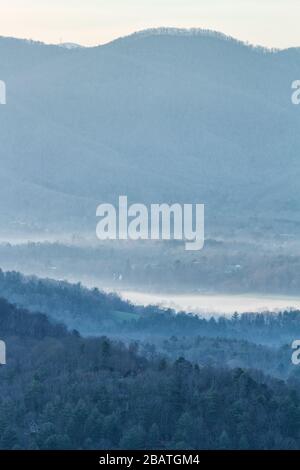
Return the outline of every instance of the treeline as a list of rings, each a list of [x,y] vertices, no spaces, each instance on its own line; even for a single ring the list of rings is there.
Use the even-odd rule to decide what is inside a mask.
[[[300,400],[298,392],[291,389],[284,382],[266,378],[262,374],[246,372],[239,368],[228,370],[221,367],[200,367],[183,358],[173,361],[154,354],[152,358],[145,358],[134,342],[127,346],[117,341],[112,341],[105,337],[97,338],[83,338],[76,331],[68,332],[63,327],[51,324],[43,315],[29,313],[0,301],[1,334],[7,343],[8,364],[0,369],[0,448],[5,449],[62,449],[180,449],[297,449],[300,444]]]
[[[282,225],[270,229],[271,237],[266,239],[266,228],[250,242],[238,242],[234,233],[228,235],[228,241],[209,239],[205,241],[205,249],[198,252],[185,252],[182,241],[173,241],[161,243],[136,242],[135,249],[129,244],[125,246],[118,242],[106,242],[96,247],[84,246],[76,244],[65,245],[58,243],[31,243],[18,245],[0,244],[0,254],[3,265],[10,270],[14,269],[62,278],[77,277],[82,280],[87,276],[109,286],[113,286],[117,289],[141,289],[158,291],[163,287],[166,291],[176,288],[181,292],[199,291],[204,292],[251,293],[291,295],[298,296],[300,288],[300,256],[298,243],[299,235],[299,227],[293,227],[294,237],[282,236],[274,237],[274,233],[281,233]]]
[[[240,315],[236,313],[232,316],[208,317],[203,318],[196,315],[181,312],[176,314],[171,310],[161,310],[153,305],[142,309],[143,314],[140,317],[138,321],[124,325],[124,332],[130,329],[140,335],[144,338],[148,335],[165,336],[202,336],[214,338],[219,337],[245,340],[260,344],[279,347],[286,344],[290,345],[293,340],[298,338],[300,334],[300,310],[289,311],[289,310],[277,313],[245,313]]]
[[[96,289],[88,289],[79,284],[71,284],[65,281],[57,281],[49,279],[42,280],[34,276],[27,277],[15,271],[5,273],[0,268],[0,296],[4,297],[14,304],[28,309],[32,311],[41,311],[57,321],[67,324],[69,328],[79,330],[85,334],[101,334],[104,328],[109,329],[110,325],[113,321],[112,312],[116,311],[129,312],[133,312],[133,307],[128,303],[121,300],[117,295],[111,294],[106,294]]]
[[[221,337],[211,338],[199,336],[193,337],[183,337],[171,336],[173,337],[164,339],[152,337],[150,342],[141,342],[140,347],[143,354],[147,357],[151,358],[155,355],[160,354],[175,360],[180,357],[184,357],[187,360],[200,366],[206,366],[263,370],[268,375],[290,381],[291,380],[300,382],[300,375],[298,372],[298,368],[294,366],[291,360],[292,350],[290,345],[286,345],[278,348],[257,344],[242,340],[222,338]]]
[[[243,340],[277,347],[291,343],[300,333],[300,311],[285,311],[278,313],[247,313],[240,315],[236,314],[231,317],[202,317],[182,312],[178,314],[171,310],[164,310],[154,306],[138,307],[120,299],[117,295],[104,293],[96,289],[88,289],[80,284],[71,284],[65,281],[44,280],[34,277],[28,277],[16,272],[4,272],[0,270],[0,295],[19,307],[34,311],[43,312],[56,321],[65,323],[69,329],[75,329],[84,335],[97,336],[106,334],[126,339],[146,340],[155,337],[187,336],[218,337]]]

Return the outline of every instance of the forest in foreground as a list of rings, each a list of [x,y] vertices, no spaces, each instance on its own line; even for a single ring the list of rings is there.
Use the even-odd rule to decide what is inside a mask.
[[[187,314],[160,310],[156,307],[140,308],[97,290],[91,291],[81,286],[34,278],[27,278],[17,273],[0,273],[0,334],[7,347],[7,365],[0,368],[0,448],[8,449],[298,449],[300,444],[300,371],[291,363],[291,343],[300,327],[300,312],[283,312],[279,314],[244,315],[218,319],[203,319]],[[85,321],[97,328],[94,335],[81,332]]]

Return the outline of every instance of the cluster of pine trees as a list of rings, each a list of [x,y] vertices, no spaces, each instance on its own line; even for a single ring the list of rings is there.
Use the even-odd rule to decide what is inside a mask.
[[[228,369],[220,367],[200,366],[182,358],[172,360],[154,352],[151,358],[144,356],[135,342],[125,345],[121,342],[104,337],[94,338],[84,338],[76,331],[69,331],[63,326],[55,324],[44,315],[31,313],[12,306],[6,301],[0,300],[0,330],[8,351],[8,364],[0,369],[0,448],[5,449],[229,449],[297,449],[300,444],[300,395],[283,381],[267,378],[262,374],[253,374],[239,368]]]

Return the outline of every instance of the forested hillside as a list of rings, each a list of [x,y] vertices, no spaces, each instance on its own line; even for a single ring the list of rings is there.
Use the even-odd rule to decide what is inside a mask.
[[[177,314],[170,309],[165,310],[155,306],[142,307],[133,305],[121,299],[117,295],[104,293],[98,289],[89,289],[80,284],[74,284],[62,281],[26,276],[16,272],[4,272],[0,270],[0,295],[20,307],[42,312],[57,321],[65,323],[69,329],[77,329],[82,335],[98,336],[102,334],[115,335],[126,338],[145,339],[152,336],[158,337],[185,336],[219,337],[235,339],[241,339],[272,346],[280,346],[291,343],[300,332],[300,311],[286,311],[278,313],[265,313],[255,314],[251,312],[231,317],[221,316],[217,318],[207,315],[203,317],[184,312]]]
[[[290,234],[297,228],[299,208],[299,113],[291,104],[291,84],[298,74],[299,51],[295,50],[274,51],[251,47],[226,36],[199,30],[192,32],[172,29],[141,32],[100,47],[71,49],[0,37],[1,79],[6,81],[8,93],[7,105],[0,110],[2,158],[0,172],[0,208],[2,212],[0,230],[16,233],[36,233],[46,229],[82,233],[83,227],[94,232],[96,207],[102,201],[115,203],[120,194],[126,194],[134,202],[204,202],[208,208],[206,219],[223,233],[241,227],[251,219],[252,228],[264,228],[280,220],[280,229]]]
[[[67,332],[65,328],[51,323],[42,315],[20,310],[1,300],[0,305],[0,327],[2,338],[6,341],[8,353],[7,366],[0,368],[0,448],[5,449],[58,449],[62,448],[103,449],[111,448],[132,449],[175,449],[180,448],[203,449],[245,449],[249,448],[270,449],[294,449],[300,446],[300,401],[298,392],[288,387],[284,382],[266,378],[262,374],[246,372],[239,368],[228,370],[221,367],[200,367],[182,358],[173,361],[154,355],[152,359],[145,359],[134,343],[127,347],[120,343],[104,337],[93,339],[81,338],[77,332]]]

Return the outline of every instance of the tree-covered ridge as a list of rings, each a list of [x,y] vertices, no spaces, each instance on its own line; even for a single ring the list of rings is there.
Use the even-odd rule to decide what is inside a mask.
[[[294,366],[291,360],[291,345],[285,345],[279,348],[257,344],[248,341],[242,340],[218,337],[212,338],[199,336],[191,337],[179,337],[173,336],[170,338],[161,339],[152,337],[151,343],[141,343],[143,354],[147,357],[152,357],[153,350],[163,355],[171,358],[175,360],[179,357],[183,357],[193,363],[204,366],[251,369],[259,369],[272,376],[290,381],[295,380],[299,377],[298,368]]]
[[[284,382],[265,378],[262,374],[251,374],[241,369],[226,370],[220,367],[200,367],[182,358],[172,361],[154,355],[152,359],[143,358],[134,342],[126,348],[122,343],[105,338],[81,338],[77,332],[67,332],[63,327],[51,324],[43,315],[27,313],[1,300],[0,305],[0,329],[8,348],[8,364],[0,369],[0,447],[6,449],[15,448],[52,449],[59,448],[94,449],[109,448],[134,449],[154,448],[171,449],[182,448],[201,449],[248,448],[271,449],[276,448],[289,449],[300,448],[300,401],[298,393],[289,388]]]
[[[289,344],[300,335],[300,311],[286,311],[274,314],[268,313],[233,315],[233,317],[201,317],[183,312],[177,314],[170,309],[165,310],[155,306],[142,307],[133,305],[121,299],[117,295],[104,293],[97,289],[89,289],[79,284],[72,284],[65,281],[57,281],[49,279],[40,279],[36,277],[28,277],[16,272],[4,272],[0,270],[0,296],[6,298],[9,302],[32,311],[41,311],[56,321],[63,322],[70,329],[77,329],[81,334],[97,336],[105,334],[137,339],[146,339],[153,336],[158,337],[185,336],[218,337],[245,340],[260,344],[279,346]]]
[[[49,279],[42,280],[33,276],[27,277],[17,272],[9,272],[5,273],[0,270],[0,295],[8,300],[12,303],[28,309],[32,311],[41,311],[54,319],[65,323],[70,328],[79,329],[82,333],[91,334],[101,334],[104,327],[108,328],[113,319],[112,313],[116,311],[129,312],[133,312],[133,307],[128,303],[123,301],[117,296],[113,294],[106,294],[96,289],[88,289],[79,284],[71,284],[65,281],[57,281]]]

